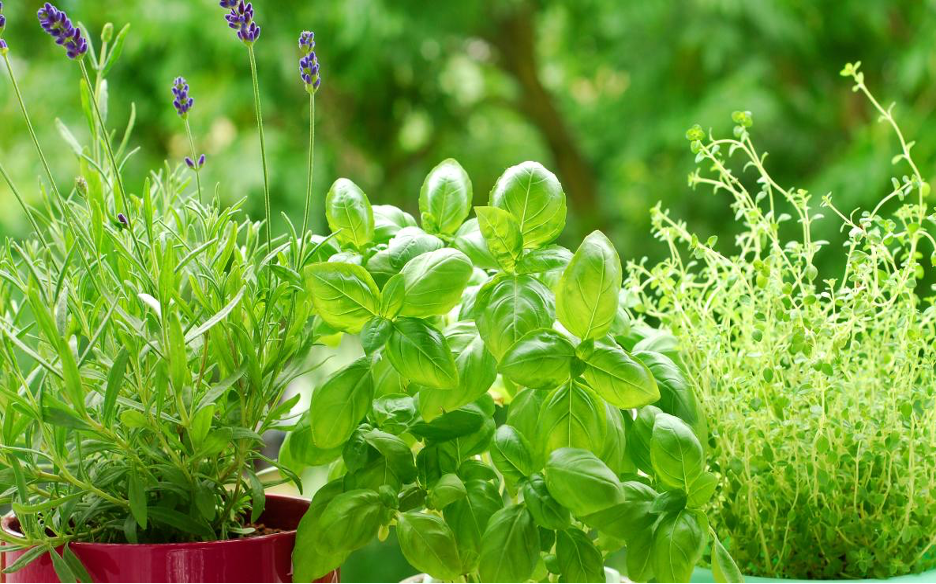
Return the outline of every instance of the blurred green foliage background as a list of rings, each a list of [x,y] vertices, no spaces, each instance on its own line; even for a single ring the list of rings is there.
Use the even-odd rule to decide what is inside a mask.
[[[731,246],[732,215],[724,198],[691,193],[685,181],[694,164],[683,132],[694,123],[728,134],[733,109],[752,110],[754,143],[771,153],[766,165],[783,185],[810,189],[816,199],[829,191],[841,209],[868,207],[887,191],[896,144],[838,72],[846,61],[861,60],[869,85],[885,103],[892,102],[926,178],[932,178],[936,132],[930,119],[936,99],[936,0],[467,0],[459,3],[415,0],[253,0],[263,33],[257,46],[271,169],[274,214],[300,221],[305,187],[307,99],[298,76],[296,42],[301,29],[315,30],[324,83],[318,95],[315,228],[322,231],[321,200],[334,178],[352,177],[376,203],[394,203],[414,213],[423,176],[442,159],[455,156],[473,177],[476,202],[482,205],[495,179],[508,166],[531,158],[557,172],[570,200],[569,242],[594,228],[606,229],[625,258],[662,258],[667,250],[650,238],[648,209],[659,201],[703,236],[720,235],[719,246]],[[57,5],[98,35],[105,22],[133,25],[120,65],[110,75],[109,126],[122,130],[134,102],[138,113],[134,144],[142,148],[126,168],[126,182],[138,193],[149,169],[178,164],[188,152],[183,126],[171,106],[170,84],[177,74],[188,77],[196,103],[191,119],[199,150],[207,153],[206,179],[228,203],[247,196],[251,215],[262,216],[262,179],[246,51],[225,24],[216,0],[60,0]],[[86,142],[78,91],[79,71],[40,29],[35,16],[39,0],[6,0],[5,9],[10,56],[60,185],[70,185],[78,163],[55,129],[56,117]],[[29,200],[38,201],[40,170],[4,71],[0,81],[0,159]],[[406,564],[370,557],[345,569],[348,580],[395,579],[407,572]],[[0,184],[0,236],[26,236],[27,225],[6,184]],[[834,244],[822,255],[823,273],[835,278],[842,254]],[[819,238],[837,241],[840,226],[831,216],[821,223]]]

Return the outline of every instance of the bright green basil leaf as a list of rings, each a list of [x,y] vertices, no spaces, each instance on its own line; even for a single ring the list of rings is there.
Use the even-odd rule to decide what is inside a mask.
[[[710,500],[714,494],[718,486],[718,481],[716,475],[707,471],[699,475],[689,488],[688,499],[688,507],[696,509],[704,507]]]
[[[294,470],[307,466],[313,467],[329,464],[340,457],[342,450],[341,446],[326,450],[318,448],[312,440],[311,425],[311,412],[307,411],[301,419],[295,430],[289,433],[281,448],[280,461]]]
[[[707,537],[697,514],[688,510],[682,510],[677,513],[664,516],[654,531],[650,557],[654,572],[658,580],[665,582],[688,582],[694,568],[702,556],[706,543]]]
[[[463,482],[456,473],[450,473],[442,476],[436,483],[429,492],[427,500],[430,508],[438,510],[442,510],[452,503],[467,496],[467,491]]]
[[[572,364],[575,357],[575,348],[561,333],[552,329],[542,329],[529,332],[512,345],[502,357],[498,368],[499,372],[518,385],[541,389],[553,389],[570,380]]]
[[[551,453],[546,465],[546,484],[551,495],[563,506],[568,509],[577,517],[582,517],[597,513],[624,501],[625,494],[618,478],[602,461],[589,451],[573,448],[562,448]]]
[[[494,465],[504,478],[509,491],[514,495],[517,491],[520,483],[534,471],[534,459],[530,443],[515,429],[508,425],[503,425],[496,430],[493,447],[490,453]]]
[[[390,240],[387,250],[391,268],[395,270],[402,270],[407,263],[421,254],[443,248],[445,244],[440,238],[426,233],[418,227],[404,227]]]
[[[454,390],[422,390],[419,395],[419,408],[424,418],[429,421],[444,413],[453,411],[476,400],[485,394],[495,381],[497,376],[497,363],[485,346],[473,322],[468,321],[453,323],[443,332],[453,353],[459,378],[459,386]]]
[[[459,381],[458,373],[452,353],[444,335],[420,319],[403,317],[394,322],[393,329],[386,347],[386,354],[393,366],[404,378],[423,386],[439,389],[453,389],[458,387]]]
[[[463,571],[466,573],[475,571],[480,553],[482,538],[492,515],[503,507],[503,498],[495,485],[484,480],[468,480],[465,484],[467,496],[453,502],[444,508],[445,521],[453,530],[463,564]]]
[[[482,582],[525,582],[530,579],[539,558],[540,547],[539,532],[532,517],[523,505],[514,505],[497,511],[490,519],[483,535],[480,554],[480,574]]]
[[[653,530],[649,528],[631,538],[632,542],[627,545],[626,561],[628,578],[635,582],[648,582],[654,579],[653,563],[651,555],[653,540]]]
[[[457,581],[462,573],[462,567],[454,535],[451,529],[442,519],[435,515],[411,512],[401,514],[398,519],[397,534],[401,551],[408,562],[415,568],[437,579],[445,581]]]
[[[496,359],[500,360],[510,347],[530,331],[551,327],[555,319],[555,306],[552,292],[532,276],[509,276],[493,280],[484,286],[479,293],[476,323],[487,347]]]
[[[605,437],[604,446],[599,454],[600,458],[618,475],[626,473],[636,473],[636,467],[629,457],[626,448],[626,432],[624,416],[631,416],[630,412],[623,412],[609,403],[605,403],[607,426]]]
[[[586,341],[577,348],[578,357],[584,362],[585,368],[582,375],[591,388],[606,401],[621,409],[629,409],[638,408],[656,402],[660,396],[656,381],[647,366],[635,359],[617,344],[592,341]]]
[[[577,382],[569,382],[550,393],[541,409],[538,425],[539,436],[538,443],[541,451],[544,455],[561,448],[579,448],[598,453],[603,451],[607,420],[604,404],[591,390]]]
[[[541,249],[531,250],[523,254],[517,266],[517,272],[521,274],[531,274],[540,275],[549,288],[553,286],[571,261],[573,255],[571,251],[564,247],[557,245],[551,245]]]
[[[551,242],[561,233],[565,225],[567,211],[565,194],[556,176],[537,162],[525,162],[507,169],[497,181],[490,195],[490,205],[510,212],[519,224],[523,237],[523,247],[527,249],[535,249]]]
[[[639,331],[640,339],[636,341],[633,348],[633,352],[652,352],[664,354],[666,356],[682,369],[685,368],[681,358],[680,347],[679,340],[671,333],[665,330],[661,330],[645,326],[641,326]]]
[[[665,491],[657,496],[651,507],[651,512],[658,514],[675,513],[685,509],[687,504],[687,497],[685,492],[681,490]]]
[[[578,529],[573,528],[557,532],[556,554],[562,581],[571,583],[576,582],[582,583],[599,582],[604,581],[604,563],[602,553],[585,533]]]
[[[378,313],[380,298],[380,292],[371,275],[361,266],[344,263],[319,263],[306,268],[306,276],[307,288],[311,291],[313,304],[317,312],[326,323],[336,329],[354,334],[360,331],[364,324]]]
[[[390,320],[395,319],[403,308],[406,296],[406,289],[404,276],[397,274],[389,278],[384,284],[381,292],[380,309],[381,316]]]
[[[691,386],[684,374],[674,361],[662,353],[647,351],[642,351],[632,354],[648,367],[657,383],[661,398],[654,404],[664,412],[680,418],[690,426],[702,445],[704,449],[708,440],[708,431],[707,422]]]
[[[714,576],[715,582],[722,583],[735,583],[744,582],[744,579],[737,565],[731,555],[718,538],[713,535],[712,558],[712,571]]]
[[[705,462],[702,446],[687,424],[674,416],[660,412],[655,418],[650,446],[651,463],[658,478],[667,486],[691,492],[696,482],[704,473]]]
[[[539,435],[538,424],[540,412],[547,393],[533,389],[525,389],[516,395],[508,408],[507,423],[515,428],[533,444]]]
[[[568,528],[571,522],[571,516],[568,510],[564,507],[550,494],[544,478],[542,474],[536,473],[529,478],[523,485],[522,490],[524,503],[538,525],[546,530],[562,530]]]
[[[488,247],[480,228],[478,218],[472,218],[467,221],[461,226],[456,234],[453,245],[468,256],[476,267],[484,269],[494,269],[499,267],[497,261],[492,254]]]
[[[332,232],[337,232],[336,238],[339,242],[353,245],[359,249],[373,241],[375,220],[373,210],[367,197],[360,188],[348,179],[339,178],[331,187],[326,197],[325,205],[327,222]]]
[[[372,368],[372,376],[374,380],[375,390],[375,395],[382,397],[392,395],[405,394],[407,385],[405,381],[394,367],[387,356],[388,351],[384,350],[379,353]]]
[[[373,353],[383,347],[389,338],[392,331],[392,321],[379,316],[371,319],[363,326],[359,335],[362,347],[368,355]]]
[[[627,431],[626,447],[630,458],[640,470],[651,476],[654,472],[650,452],[653,428],[656,416],[661,413],[660,409],[654,406],[645,406],[639,410],[638,415],[633,425]]]
[[[373,278],[376,284],[380,287],[384,287],[389,280],[400,271],[393,268],[390,263],[390,255],[387,249],[378,250],[378,251],[369,257],[364,264],[364,267]]]
[[[479,227],[484,238],[486,246],[501,268],[512,272],[523,251],[523,237],[518,223],[508,211],[494,207],[476,207],[475,210],[477,215]]]
[[[339,479],[327,484],[316,492],[312,499],[310,507],[299,523],[293,555],[294,580],[298,582],[312,582],[324,576],[341,565],[350,553],[350,550],[336,548],[327,544],[324,540],[325,533],[321,524],[322,515],[331,502],[343,492],[343,481]]]
[[[643,483],[635,481],[629,481],[622,484],[622,490],[624,494],[623,501],[598,512],[582,516],[581,520],[590,527],[630,544],[638,537],[642,537],[644,533],[652,527],[658,516],[651,510],[658,495],[652,488]]]
[[[419,207],[424,228],[431,233],[454,234],[469,215],[473,197],[472,184],[466,172],[460,164],[453,159],[447,159],[432,169],[422,185],[419,197]]]
[[[396,435],[401,434],[407,430],[416,416],[416,408],[412,397],[401,393],[383,395],[375,399],[372,405],[372,415],[376,424],[380,429]]]
[[[600,338],[606,335],[610,329],[617,312],[619,291],[622,285],[623,275],[620,259],[613,245],[603,233],[596,231],[586,237],[563,273],[556,288],[556,311],[558,319],[570,332],[583,340]]]
[[[342,446],[350,437],[369,409],[374,396],[374,385],[370,370],[372,360],[365,356],[342,369],[313,391],[310,406],[310,419],[311,435],[314,443],[319,449],[328,450]]]
[[[358,489],[339,494],[327,505],[320,519],[320,523],[325,543],[334,549],[352,551],[362,548],[375,537],[381,524],[383,507],[378,493],[372,490]]]
[[[405,441],[394,435],[378,430],[369,430],[363,434],[364,441],[379,452],[384,458],[389,469],[399,478],[400,482],[404,484],[412,482],[416,479],[417,471],[412,451]]]
[[[429,422],[419,422],[410,427],[410,432],[418,437],[436,441],[445,441],[472,434],[480,430],[489,416],[476,404],[470,404],[438,417]]]
[[[402,229],[406,227],[413,227],[417,226],[415,219],[408,213],[392,205],[373,205],[374,223],[374,239],[375,243],[387,243],[391,239]]]
[[[462,294],[473,272],[473,267],[468,257],[459,251],[451,248],[445,248],[424,253],[413,259],[405,265],[401,272],[404,280],[405,300],[400,314],[404,316],[423,317],[446,314],[460,302]]]

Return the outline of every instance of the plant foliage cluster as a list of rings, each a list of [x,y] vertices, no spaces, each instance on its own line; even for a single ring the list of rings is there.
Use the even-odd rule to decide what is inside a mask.
[[[297,580],[312,580],[339,566],[350,553],[394,528],[403,554],[415,568],[443,581],[519,582],[551,578],[569,582],[603,581],[605,555],[627,545],[629,577],[635,580],[687,581],[710,541],[722,577],[739,578],[727,551],[716,541],[703,508],[716,491],[717,477],[705,469],[706,425],[687,379],[668,353],[667,337],[632,329],[621,304],[623,271],[616,249],[600,231],[587,236],[575,252],[553,243],[566,225],[566,197],[556,176],[537,163],[527,162],[507,169],[471,220],[472,184],[462,166],[448,159],[430,171],[419,194],[420,222],[394,206],[376,205],[352,182],[339,178],[328,193],[325,210],[337,244],[326,262],[306,267],[305,279],[324,332],[356,334],[365,354],[314,389],[309,410],[283,447],[291,464],[330,465],[329,483],[317,493],[299,529],[294,560]]]
[[[714,463],[726,486],[711,508],[719,518],[719,533],[733,543],[733,553],[745,573],[800,579],[882,578],[926,571],[936,566],[936,503],[932,489],[936,476],[936,394],[936,326],[931,299],[920,296],[918,284],[925,274],[922,258],[934,251],[929,191],[890,107],[883,107],[868,90],[858,64],[848,64],[842,72],[870,102],[897,137],[901,149],[891,162],[906,169],[906,174],[892,178],[892,189],[872,210],[843,215],[826,195],[821,202],[848,233],[842,274],[824,277],[814,265],[815,255],[828,243],[814,238],[814,226],[821,218],[808,191],[778,185],[765,168],[766,155],[757,151],[749,135],[753,120],[749,112],[736,112],[734,138],[714,138],[695,126],[687,135],[701,169],[689,176],[689,183],[729,197],[736,222],[742,226],[733,255],[727,255],[658,208],[654,216],[656,236],[671,249],[672,258],[650,269],[638,262],[630,266],[631,307],[667,327],[680,339],[689,376],[697,386],[711,426]],[[783,199],[793,208],[793,216],[776,211]],[[744,171],[733,171],[737,159]]]

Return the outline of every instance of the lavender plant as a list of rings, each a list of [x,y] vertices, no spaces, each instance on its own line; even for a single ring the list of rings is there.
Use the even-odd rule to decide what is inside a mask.
[[[189,95],[189,86],[185,78],[180,76],[175,79],[172,86],[173,104],[179,116],[184,122],[186,133],[191,149],[191,156],[184,159],[185,164],[195,173],[198,197],[200,203],[202,200],[202,193],[200,172],[204,165],[206,160],[206,154],[197,155],[194,140],[189,121],[188,115],[194,105],[194,98]]]
[[[936,479],[936,374],[936,311],[918,287],[925,269],[921,259],[935,241],[927,229],[935,219],[927,200],[930,190],[890,107],[885,107],[870,93],[857,63],[847,65],[841,73],[853,81],[853,90],[864,95],[896,137],[900,148],[892,162],[907,169],[892,179],[892,188],[873,209],[844,214],[828,195],[820,200],[847,232],[842,274],[820,274],[813,261],[828,243],[813,239],[812,225],[823,216],[814,209],[814,197],[805,190],[778,185],[765,166],[766,155],[756,150],[750,134],[753,118],[749,112],[734,112],[734,138],[716,138],[696,126],[687,133],[700,168],[689,177],[689,185],[727,196],[741,230],[729,255],[659,208],[654,211],[655,235],[671,249],[671,259],[655,266],[632,262],[628,282],[633,314],[671,329],[712,426],[712,452],[726,488],[713,500],[721,537],[729,541],[742,570],[753,575],[799,579],[884,578],[922,572],[936,567],[936,501],[931,487]]]
[[[292,425],[287,415],[298,398],[283,401],[289,383],[305,371],[305,358],[314,343],[311,296],[298,276],[329,242],[320,238],[309,250],[307,233],[271,238],[269,217],[257,222],[240,215],[242,201],[227,208],[202,202],[179,167],[153,171],[136,190],[122,173],[134,150],[130,149],[133,113],[118,145],[107,125],[107,75],[119,58],[129,28],[114,35],[112,25],[105,26],[97,51],[81,25],[49,3],[38,12],[40,24],[79,66],[82,76],[79,92],[92,143],[83,145],[64,124],[58,128],[76,160],[78,176],[71,191],[59,190],[35,133],[4,44],[3,57],[27,128],[47,175],[47,189],[40,189],[41,206],[31,207],[0,164],[0,171],[35,230],[25,241],[7,240],[0,251],[0,504],[11,505],[19,521],[20,535],[3,534],[3,551],[30,550],[6,571],[14,571],[48,551],[63,582],[89,577],[67,545],[71,542],[172,542],[205,541],[248,535],[264,508],[264,483],[255,470],[257,462],[280,466],[262,455],[263,432]],[[174,92],[176,110],[185,117],[194,103],[183,81]],[[255,39],[259,31],[247,23],[244,35]],[[286,467],[280,480],[299,481]]]

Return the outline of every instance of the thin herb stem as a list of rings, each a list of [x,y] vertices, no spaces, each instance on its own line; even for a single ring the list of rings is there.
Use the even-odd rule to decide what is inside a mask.
[[[194,172],[196,179],[198,198],[199,203],[203,203],[202,190],[200,179],[200,170],[201,170],[196,152],[195,144],[188,117],[186,115],[184,122],[191,151],[191,159],[195,164]]]
[[[303,217],[302,228],[300,234],[301,241],[297,261],[297,269],[300,267],[304,257],[304,249],[307,237],[308,224],[312,202],[313,194],[314,141],[315,141],[315,104],[314,93],[310,93],[309,108],[310,121],[308,165],[307,191]]]
[[[252,45],[248,45],[248,52],[251,71],[253,89],[257,124],[259,135],[262,167],[264,184],[264,202],[266,222],[266,232],[268,248],[272,249],[271,212],[268,169],[266,155],[264,127],[263,126],[259,85],[255,55]]]

